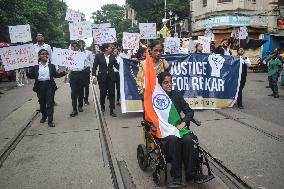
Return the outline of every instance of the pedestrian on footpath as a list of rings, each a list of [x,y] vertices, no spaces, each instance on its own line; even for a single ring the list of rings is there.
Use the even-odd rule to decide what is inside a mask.
[[[115,84],[116,78],[115,73],[113,67],[114,67],[119,70],[119,64],[118,64],[114,55],[112,55],[112,44],[108,43],[102,45],[102,53],[96,54],[94,62],[92,72],[93,80],[93,84],[97,84],[98,81],[100,92],[100,100],[101,108],[102,112],[105,112],[105,99],[108,93],[109,98],[110,106],[109,104],[110,111],[110,115],[113,117],[117,117],[117,116],[114,111],[115,107]],[[98,74],[97,75],[97,70],[99,66]]]
[[[80,47],[80,51],[85,53],[86,54],[86,58],[85,63],[84,63],[86,67],[83,71],[84,79],[84,104],[86,105],[90,105],[88,98],[89,98],[89,89],[90,79],[91,67],[94,61],[93,55],[92,52],[85,49],[85,42],[82,40],[79,41]]]
[[[269,82],[273,93],[267,96],[274,96],[274,98],[279,98],[278,87],[278,78],[280,75],[282,69],[282,65],[281,61],[277,58],[278,54],[276,53],[274,53],[270,61],[268,61],[268,72]]]
[[[70,115],[70,117],[74,117],[78,115],[78,111],[81,112],[83,112],[83,101],[84,93],[85,79],[85,75],[84,70],[86,67],[82,68],[84,69],[79,68],[70,68],[69,71],[70,71],[69,76],[69,81],[71,89],[71,97],[73,110]],[[73,42],[71,45],[71,49],[74,51],[78,51],[80,50],[80,46],[78,42]]]
[[[117,103],[118,106],[122,105],[120,103],[120,79],[119,70],[114,67],[113,69],[114,69],[116,81],[115,79],[115,85],[117,97],[116,99]],[[122,60],[121,60],[119,56],[119,52],[118,49],[114,49],[113,51],[113,55],[114,55],[116,59],[118,64],[120,64]]]
[[[54,78],[59,78],[64,76],[68,73],[66,71],[58,73],[54,65],[50,63],[49,58],[48,60],[49,55],[47,50],[43,49],[41,49],[38,53],[38,61],[39,61],[38,65],[29,68],[27,74],[28,77],[35,80],[33,91],[36,92],[39,99],[40,109],[42,116],[40,123],[45,123],[47,118],[48,120],[48,126],[51,127],[55,127],[55,124],[53,123],[54,103],[54,98],[55,92],[57,88]]]
[[[245,51],[244,50],[243,48],[239,48],[237,51],[237,53],[240,58],[240,63],[242,67],[241,79],[239,89],[237,101],[237,104],[238,108],[243,109],[244,107],[243,108],[242,97],[242,91],[245,86],[247,74],[247,70],[248,66],[251,66],[251,62],[249,58],[244,56]]]

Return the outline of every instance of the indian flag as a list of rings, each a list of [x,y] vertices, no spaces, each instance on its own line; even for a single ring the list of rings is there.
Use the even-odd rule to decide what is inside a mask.
[[[169,97],[159,84],[157,79],[153,61],[149,54],[147,50],[146,57],[146,63],[145,84],[144,103],[145,115],[145,119],[149,122],[153,123],[153,124],[157,129],[156,137],[160,138],[164,138],[171,135],[174,135],[178,137],[182,137],[187,134],[192,132],[186,128],[179,130],[175,127],[181,123],[181,118],[174,105]]]

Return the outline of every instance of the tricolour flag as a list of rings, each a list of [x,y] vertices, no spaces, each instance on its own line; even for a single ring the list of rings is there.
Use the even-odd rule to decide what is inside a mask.
[[[171,135],[174,135],[178,137],[182,137],[187,134],[191,132],[189,129],[185,128],[179,131],[176,126],[181,123],[181,118],[174,105],[169,97],[159,84],[157,79],[153,61],[149,54],[148,50],[146,53],[146,63],[145,84],[144,103],[145,117],[146,121],[151,122],[157,129],[156,136],[159,138],[164,138]]]

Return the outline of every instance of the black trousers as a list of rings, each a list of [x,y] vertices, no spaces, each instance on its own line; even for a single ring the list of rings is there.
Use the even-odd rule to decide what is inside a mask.
[[[239,89],[237,101],[237,105],[238,107],[243,106],[242,99],[242,92],[244,88],[245,84],[246,81],[242,80],[241,80]]]
[[[72,71],[69,76],[69,81],[71,89],[71,95],[73,111],[77,111],[78,107],[82,107],[83,105],[84,86],[84,72],[82,71]]]
[[[119,101],[120,99],[120,77],[119,72],[115,72],[116,79],[115,84],[117,96],[117,99],[115,100]]]
[[[89,67],[85,69],[84,72],[84,101],[87,102],[88,102],[89,95],[89,91],[90,77],[90,67]]]
[[[162,144],[163,142],[163,148],[162,146],[163,151],[166,155],[167,162],[171,162],[171,168],[170,172],[172,177],[175,178],[181,178],[182,176],[182,161],[184,164],[185,170],[187,178],[188,177],[192,177],[195,175],[196,171],[196,156],[194,148],[194,143],[192,139],[192,136],[188,135],[185,136],[181,139],[175,136],[171,135],[163,139]]]
[[[113,81],[108,75],[105,81],[102,81],[98,80],[100,92],[100,100],[101,108],[105,109],[105,101],[107,94],[108,94],[110,105],[109,104],[110,111],[114,111],[112,110],[115,109],[115,81]]]
[[[48,123],[52,123],[53,122],[54,104],[54,99],[55,91],[51,84],[52,83],[48,80],[49,81],[39,81],[38,84],[38,88],[37,95],[39,100],[40,108],[41,113],[43,118],[48,118]]]

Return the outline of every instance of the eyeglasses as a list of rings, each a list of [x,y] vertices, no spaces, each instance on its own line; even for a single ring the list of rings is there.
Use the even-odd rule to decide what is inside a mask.
[[[152,51],[156,52],[163,53],[163,49],[155,49]]]

